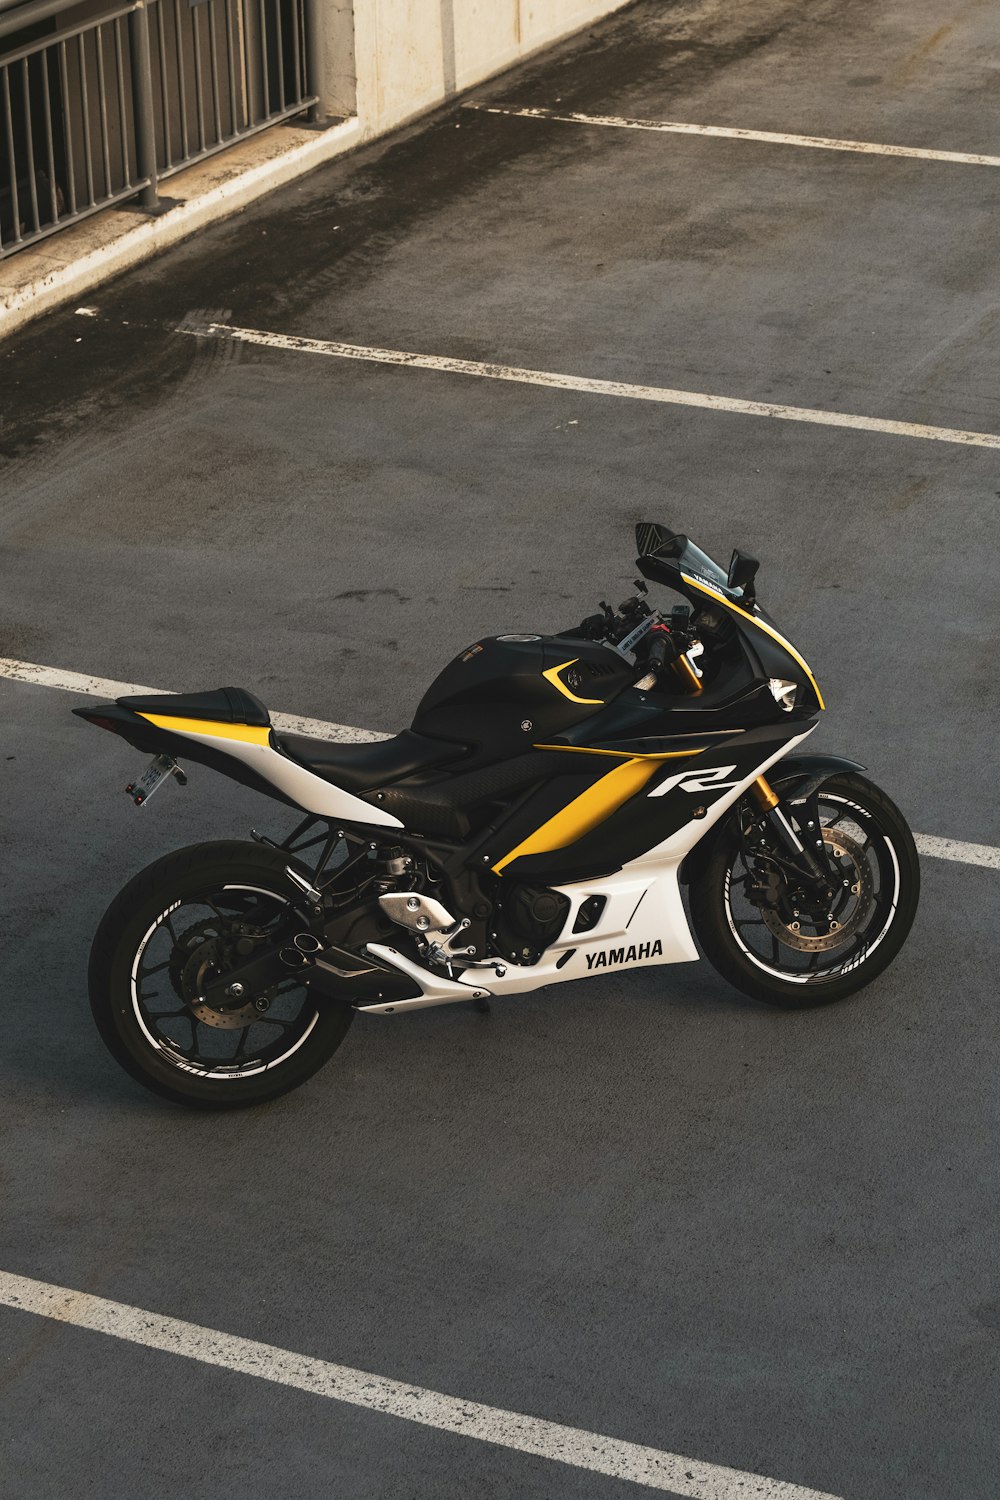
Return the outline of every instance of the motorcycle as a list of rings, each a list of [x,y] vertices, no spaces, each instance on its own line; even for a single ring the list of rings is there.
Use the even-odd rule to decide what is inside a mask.
[[[782,1007],[806,1007],[847,997],[877,977],[899,952],[915,917],[920,872],[913,838],[901,813],[852,760],[800,751],[826,705],[811,668],[756,600],[757,560],[736,550],[726,570],[685,537],[655,523],[641,523],[634,595],[557,635],[518,633],[482,638],[458,654],[429,686],[408,729],[383,742],[347,744],[276,731],[262,702],[245,689],[130,697],[73,711],[154,758],[128,792],[140,807],[167,781],[186,782],[179,760],[209,766],[293,809],[300,819],[286,838],[204,843],[169,854],[133,878],[112,902],[94,937],[89,969],[90,1000],[99,1032],[118,1063],[153,1092],[190,1107],[229,1108],[257,1104],[302,1084],[339,1048],[357,1011],[387,1016],[462,1001],[487,1010],[491,999],[596,975],[697,960],[701,950],[720,975],[748,996]],[[683,600],[663,611],[650,605],[647,579]]]

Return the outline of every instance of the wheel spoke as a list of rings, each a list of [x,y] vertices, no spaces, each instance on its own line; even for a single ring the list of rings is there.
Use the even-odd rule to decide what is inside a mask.
[[[153,934],[163,931],[173,948],[164,960],[165,939],[151,949],[145,945],[132,982],[132,1000],[147,1032],[178,1066],[185,1064],[204,1076],[228,1070],[237,1075],[250,1071],[261,1057],[265,1062],[284,1057],[312,1026],[316,1013],[299,973],[289,971],[266,992],[277,1014],[256,1014],[223,1034],[194,1014],[184,999],[195,1002],[194,988],[203,988],[208,974],[226,971],[231,943],[244,936],[269,942],[291,917],[289,905],[277,894],[254,888],[228,890],[208,885],[161,914]],[[261,1040],[256,1024],[269,1025],[272,1033]]]
[[[192,1059],[200,1058],[201,1054],[198,1045],[198,1039],[199,1029],[201,1022],[200,1018],[189,1012],[189,1019],[191,1027],[192,1038],[191,1047],[191,1053]]]

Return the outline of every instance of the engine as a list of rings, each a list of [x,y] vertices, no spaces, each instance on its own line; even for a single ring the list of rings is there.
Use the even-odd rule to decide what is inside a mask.
[[[571,905],[566,896],[545,887],[487,880],[493,889],[488,894],[481,878],[460,900],[429,862],[415,858],[396,847],[367,845],[357,854],[342,861],[324,887],[326,937],[339,948],[363,956],[367,943],[402,943],[414,959],[440,967],[460,967],[498,957],[521,966],[534,964],[563,928]]]
[[[497,952],[514,963],[531,964],[537,962],[543,952],[558,936],[564,925],[570,908],[567,896],[548,888],[520,884],[503,890],[494,910],[492,937]]]

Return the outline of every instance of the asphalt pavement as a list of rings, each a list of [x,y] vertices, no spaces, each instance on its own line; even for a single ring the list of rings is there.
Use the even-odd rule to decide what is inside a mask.
[[[564,628],[631,581],[635,520],[665,520],[720,556],[736,544],[762,558],[759,596],[814,666],[830,708],[811,743],[861,760],[921,833],[997,846],[998,448],[318,355],[178,332],[213,321],[267,332],[985,434],[1000,433],[997,252],[1000,167],[483,112],[456,105],[418,128],[334,164],[110,285],[0,344],[0,656],[177,691],[241,683],[277,709],[386,732],[405,726],[429,678],[462,646],[486,632]],[[139,814],[120,793],[136,754],[71,718],[72,693],[1,680],[3,1038],[0,1044],[0,1268],[440,1391],[858,1500],[996,1500],[1000,1470],[996,979],[989,956],[1000,872],[925,859],[923,901],[910,941],[887,975],[846,1004],[803,1015],[775,1013],[739,998],[704,964],[607,975],[493,1005],[358,1019],[339,1054],[306,1088],[236,1119],[186,1115],[145,1096],[102,1051],[85,1002],[88,941],[105,906],[126,878],[161,853],[191,841],[288,828],[280,809],[204,770]],[[346,1406],[0,1307],[0,1491],[25,1500],[65,1496],[601,1497],[643,1492],[634,1484]],[[921,0],[659,4],[649,0],[478,91],[472,102],[989,154],[1000,139],[996,13],[985,5]]]

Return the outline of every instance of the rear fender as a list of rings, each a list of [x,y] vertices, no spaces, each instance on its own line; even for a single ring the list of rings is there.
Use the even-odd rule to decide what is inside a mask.
[[[795,804],[805,802],[828,780],[838,775],[863,773],[867,767],[845,757],[823,754],[806,754],[799,756],[792,756],[777,763],[768,774],[768,782],[780,795],[782,800]],[[711,856],[719,840],[731,836],[740,803],[736,803],[727,816],[723,818],[710,830],[709,835],[692,849],[681,865],[679,877],[683,885],[693,882]]]

